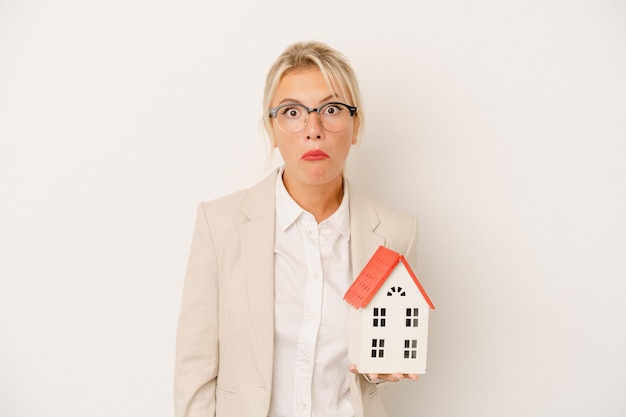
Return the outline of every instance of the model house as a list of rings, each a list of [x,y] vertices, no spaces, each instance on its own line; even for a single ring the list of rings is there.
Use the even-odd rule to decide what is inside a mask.
[[[381,246],[375,253],[343,297],[352,306],[350,322],[349,358],[361,373],[425,373],[428,335],[428,320],[430,310],[434,310],[434,306],[406,260],[401,254]]]

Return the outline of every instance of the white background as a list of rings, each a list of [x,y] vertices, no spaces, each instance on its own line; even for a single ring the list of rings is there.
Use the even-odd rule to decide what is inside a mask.
[[[183,277],[197,203],[253,184],[267,172],[268,150],[260,126],[263,81],[269,66],[286,45],[298,40],[319,38],[347,54],[358,73],[365,99],[366,126],[361,145],[353,150],[348,172],[354,183],[378,198],[417,214],[421,223],[418,273],[438,310],[432,314],[428,374],[415,383],[405,381],[384,391],[391,416],[468,417],[625,416],[626,410],[626,5],[622,0],[464,1],[372,1],[254,2],[146,0],[0,0],[0,416],[108,417],[171,416],[174,339]]]

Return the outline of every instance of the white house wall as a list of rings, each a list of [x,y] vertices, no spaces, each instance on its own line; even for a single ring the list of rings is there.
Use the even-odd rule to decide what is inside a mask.
[[[359,310],[354,315],[354,325],[358,326],[360,320],[360,330],[355,331],[354,345],[351,350],[354,357],[358,357],[357,366],[360,372],[383,373],[403,372],[408,373],[425,373],[429,307],[411,277],[402,264],[398,264],[366,308]],[[419,324],[417,328],[405,326],[406,308],[419,308]],[[374,308],[386,308],[385,327],[373,327],[373,314]],[[417,346],[409,346],[409,351],[417,351],[417,359],[404,359],[405,339],[417,340]],[[384,340],[384,346],[380,347],[377,342],[376,350],[383,350],[384,354],[383,358],[372,358],[372,339]],[[393,287],[400,287],[407,293],[403,298],[398,294],[387,296],[387,291]]]

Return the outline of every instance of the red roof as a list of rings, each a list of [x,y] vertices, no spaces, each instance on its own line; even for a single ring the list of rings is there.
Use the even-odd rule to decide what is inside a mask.
[[[434,310],[434,306],[414,273],[403,255],[382,246],[380,246],[345,294],[343,299],[357,309],[366,307],[374,296],[397,265],[402,262],[431,309]]]

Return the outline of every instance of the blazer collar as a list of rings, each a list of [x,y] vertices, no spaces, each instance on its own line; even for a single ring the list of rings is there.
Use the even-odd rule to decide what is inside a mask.
[[[243,214],[251,221],[261,218],[274,215],[275,209],[275,185],[276,177],[278,173],[278,168],[260,182],[249,189],[249,192],[243,204],[242,209]]]
[[[385,246],[385,238],[375,233],[381,221],[375,206],[368,196],[362,193],[348,181],[348,186],[350,198],[351,249],[353,280],[360,272],[380,245]]]
[[[275,181],[281,169],[276,169],[257,185],[251,188],[242,208],[243,213],[249,220],[242,227],[242,243],[245,259],[252,269],[256,269],[255,274],[263,271],[259,279],[254,281],[262,285],[261,293],[268,295],[271,291],[271,300],[273,305],[273,256],[275,225]],[[350,217],[352,268],[354,278],[361,271],[379,246],[385,246],[385,238],[375,233],[381,221],[375,205],[369,197],[351,184],[349,180],[345,179],[348,188]],[[260,270],[260,266],[266,269]],[[251,293],[256,296],[260,294]]]

